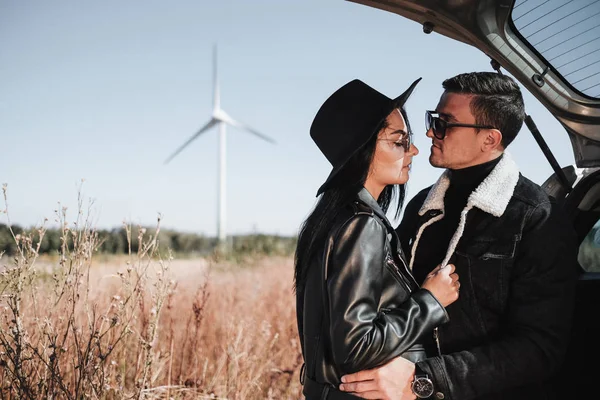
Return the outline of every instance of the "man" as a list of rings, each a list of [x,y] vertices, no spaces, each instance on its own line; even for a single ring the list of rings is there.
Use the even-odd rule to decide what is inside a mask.
[[[520,130],[525,116],[523,100],[519,87],[510,77],[495,73],[480,72],[461,74],[443,82],[444,92],[435,110],[427,112],[427,135],[432,141],[429,160],[433,166],[447,169],[435,184],[416,195],[407,206],[401,223],[397,230],[418,283],[438,264],[453,263],[461,280],[460,299],[446,308],[451,321],[439,327],[428,341],[428,358],[415,364],[398,357],[382,367],[345,376],[340,389],[365,398],[402,399],[426,398],[450,400],[549,399],[553,394],[551,380],[561,365],[569,339],[576,281],[577,241],[570,222],[551,198],[537,185],[521,175],[515,163],[505,150]]]

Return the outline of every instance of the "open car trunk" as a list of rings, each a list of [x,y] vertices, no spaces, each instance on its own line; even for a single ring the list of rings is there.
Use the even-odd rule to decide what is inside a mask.
[[[579,262],[581,269],[573,331],[573,338],[564,367],[557,379],[563,382],[558,398],[596,397],[595,380],[600,373],[600,342],[595,326],[600,318],[600,67],[600,2],[591,0],[573,2],[528,0],[348,0],[354,2],[391,12],[420,24],[425,34],[434,32],[476,47],[490,57],[493,66],[503,68],[513,76],[547,108],[563,126],[571,142],[576,165],[559,166],[545,144],[543,133],[532,132],[555,172],[541,185],[548,193],[563,203],[578,233],[580,242]]]

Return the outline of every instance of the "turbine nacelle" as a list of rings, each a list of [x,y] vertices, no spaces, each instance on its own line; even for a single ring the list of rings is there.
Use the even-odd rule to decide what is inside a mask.
[[[219,108],[214,110],[212,115],[213,119],[219,120],[219,121],[231,124],[232,125],[229,121],[233,121],[233,120],[226,112]]]

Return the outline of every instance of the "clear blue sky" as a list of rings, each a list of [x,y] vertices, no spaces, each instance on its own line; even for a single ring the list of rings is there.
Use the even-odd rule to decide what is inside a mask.
[[[357,77],[393,98],[418,77],[424,77],[406,106],[422,153],[414,159],[408,197],[434,182],[442,171],[428,165],[429,142],[424,133],[424,110],[434,108],[440,95],[442,80],[461,72],[491,69],[488,58],[476,49],[436,34],[424,35],[420,25],[390,13],[341,0],[107,1],[98,2],[0,0],[0,183],[8,183],[10,221],[27,227],[41,223],[46,216],[51,222],[58,202],[69,207],[69,219],[75,218],[78,184],[84,178],[83,194],[94,201],[92,212],[99,228],[119,227],[124,220],[134,224],[153,225],[159,212],[163,215],[162,227],[211,235],[216,234],[217,186],[217,129],[206,132],[166,166],[163,161],[209,119],[212,109],[212,45],[218,43],[222,109],[232,116],[278,141],[274,146],[242,131],[228,127],[228,233],[255,232],[293,235],[315,202],[315,192],[327,176],[331,168],[309,137],[309,126],[319,106],[336,88]],[[526,105],[561,165],[573,164],[572,150],[565,131],[532,95],[525,94]],[[509,148],[524,174],[541,184],[553,171],[526,128]]]

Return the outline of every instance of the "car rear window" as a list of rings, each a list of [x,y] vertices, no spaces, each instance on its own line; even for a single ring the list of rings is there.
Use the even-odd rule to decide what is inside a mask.
[[[571,86],[582,94],[594,98],[600,98],[600,0],[517,0],[512,10],[512,21],[520,36],[564,78]]]

